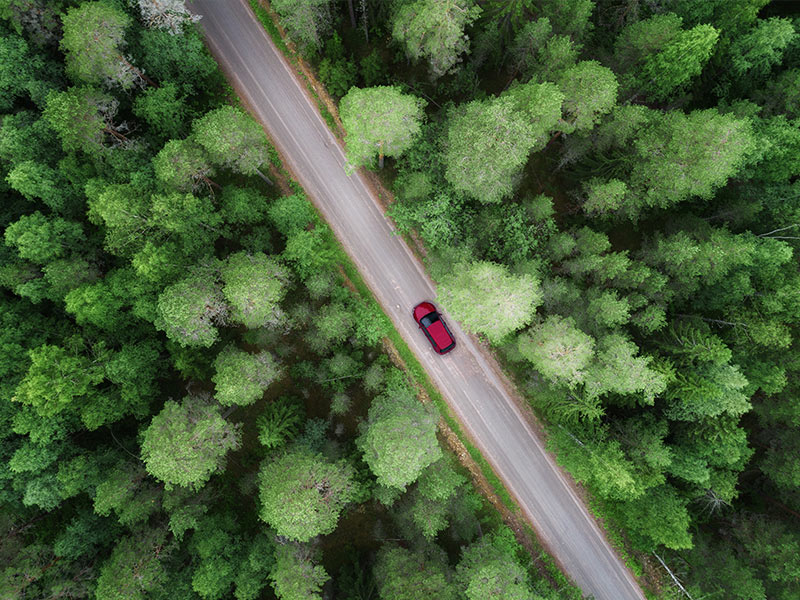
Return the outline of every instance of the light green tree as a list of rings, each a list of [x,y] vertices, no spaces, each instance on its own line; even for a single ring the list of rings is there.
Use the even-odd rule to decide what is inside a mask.
[[[611,111],[616,102],[618,85],[614,72],[595,61],[583,61],[565,70],[558,81],[559,88],[564,95],[562,109],[564,113],[565,121],[563,128],[564,133],[583,132],[592,129],[602,116]]]
[[[65,151],[81,150],[89,154],[99,154],[106,146],[106,134],[111,135],[118,142],[125,142],[127,138],[115,129],[112,122],[118,107],[118,102],[111,96],[89,87],[74,87],[62,92],[52,92],[47,96],[46,105],[42,115],[45,120],[60,138]]]
[[[457,588],[451,581],[451,575],[444,552],[435,546],[428,546],[425,551],[413,551],[387,544],[378,551],[374,572],[381,600],[418,600],[422,598],[436,598],[440,600],[456,600],[458,596]]]
[[[154,416],[142,437],[142,458],[149,473],[166,483],[167,487],[175,485],[198,489],[206,483],[213,473],[223,468],[226,454],[240,446],[240,427],[228,422],[220,415],[219,406],[211,398],[196,396],[188,396],[179,404],[169,399],[159,414]]]
[[[531,362],[540,373],[554,383],[575,386],[583,382],[594,354],[594,339],[579,329],[572,317],[565,318],[558,315],[550,315],[543,321],[535,325],[519,337],[518,345],[520,353]]]
[[[433,414],[415,398],[409,389],[400,389],[374,397],[370,407],[366,427],[357,440],[357,444],[364,454],[364,459],[376,477],[380,485],[403,489],[415,481],[427,466],[439,459],[442,455],[436,436],[436,421]]]
[[[634,143],[637,158],[634,162],[630,177],[631,187],[639,192],[645,206],[667,207],[695,196],[708,200],[716,189],[723,185],[741,169],[754,147],[755,142],[749,121],[710,109],[694,111],[687,115],[679,111],[671,111],[663,115],[641,134]]]
[[[197,190],[203,187],[209,188],[216,184],[209,178],[215,173],[209,158],[203,148],[190,139],[168,141],[152,160],[156,176],[165,185],[181,191]]]
[[[252,329],[278,323],[282,314],[279,305],[285,294],[289,276],[288,270],[275,260],[262,253],[237,252],[229,256],[221,268],[221,277],[223,281],[222,292],[230,308],[230,319]]]
[[[144,79],[145,75],[124,56],[123,51],[125,44],[124,33],[131,20],[127,14],[112,4],[104,1],[84,3],[69,9],[62,19],[64,33],[60,43],[61,49],[65,52],[67,73],[76,81],[83,81],[90,84],[115,85],[127,90]]]
[[[460,59],[461,55],[468,50],[469,40],[464,30],[481,15],[481,9],[471,0],[455,0],[443,3],[439,0],[415,0],[401,6],[394,19],[392,30],[393,38],[404,46],[407,54],[412,60],[427,59],[429,63],[432,77],[437,78],[451,71]]]
[[[379,86],[365,89],[353,87],[340,102],[340,114],[346,133],[348,159],[354,166],[362,166],[372,163],[377,153],[379,169],[383,167],[384,156],[399,156],[408,149],[420,133],[420,124],[424,117],[424,101],[408,94],[403,94],[398,86]]]
[[[169,286],[158,296],[156,326],[166,332],[167,336],[184,346],[195,346],[210,347],[217,340],[219,335],[215,325],[226,321],[228,308],[213,273],[198,272]]]
[[[215,373],[212,379],[215,385],[216,397],[220,404],[227,406],[236,405],[247,405],[251,404],[261,397],[269,385],[277,379],[280,373],[280,369],[277,363],[270,353],[266,351],[251,353],[240,350],[232,345],[228,345],[218,354],[214,363]]]
[[[29,351],[30,367],[15,391],[14,399],[25,404],[32,406],[38,414],[44,417],[51,417],[71,407],[77,398],[85,398],[92,392],[95,386],[103,380],[104,374],[102,367],[93,363],[86,357],[72,353],[58,346],[43,345]]]
[[[526,570],[516,557],[514,551],[518,546],[511,530],[502,526],[497,532],[485,536],[462,550],[461,557],[456,569],[456,581],[467,600],[536,600],[529,587],[529,578]]]
[[[271,5],[281,18],[281,22],[288,32],[290,37],[299,44],[312,50],[316,50],[322,46],[323,36],[329,31],[331,24],[331,0],[276,0]]]
[[[262,166],[269,161],[268,151],[269,143],[261,125],[241,109],[233,106],[224,106],[207,113],[192,124],[193,139],[204,148],[213,163],[245,175],[256,175],[268,183],[272,183],[261,170]]]
[[[547,141],[549,132],[555,128],[561,116],[561,107],[564,96],[553,83],[530,83],[518,86],[496,98],[483,101],[473,101],[460,108],[451,116],[447,133],[447,144],[444,159],[447,180],[456,188],[484,202],[498,202],[512,193],[514,181],[519,175],[531,151],[541,150]]]
[[[536,308],[542,301],[540,282],[531,275],[512,275],[504,265],[483,261],[458,267],[441,281],[439,294],[442,304],[468,329],[474,332],[484,334],[493,343],[499,343],[508,335],[530,323]]]
[[[277,545],[275,549],[275,563],[270,573],[270,577],[276,594],[279,600],[317,600],[321,598],[322,587],[330,578],[324,567],[318,564],[314,552],[306,545],[289,543]]]
[[[127,536],[121,538],[111,552],[109,557],[100,567],[95,594],[96,600],[120,600],[124,598],[132,600],[145,600],[161,589],[167,579],[167,570],[162,563],[163,557],[159,554],[165,543],[165,535],[163,531],[155,529],[137,529]]]
[[[66,257],[77,251],[86,240],[81,223],[70,221],[57,217],[47,217],[38,211],[31,214],[22,216],[16,221],[7,225],[4,235],[6,245],[14,247],[22,258],[41,264],[47,264],[57,259]]]
[[[295,447],[268,461],[262,466],[259,476],[260,517],[280,535],[299,541],[305,542],[317,536],[329,533],[335,529],[339,516],[346,505],[357,497],[358,491],[352,466],[343,460],[333,463],[326,460],[322,455],[314,453],[302,447]]]

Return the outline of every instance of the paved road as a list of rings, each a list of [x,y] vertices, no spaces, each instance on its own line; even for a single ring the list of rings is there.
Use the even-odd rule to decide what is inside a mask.
[[[344,174],[345,155],[277,49],[253,16],[245,0],[192,0],[189,7],[199,15],[210,48],[238,92],[266,128],[289,168],[333,229],[383,307],[482,452],[514,496],[544,542],[586,595],[593,594],[597,600],[645,600],[631,575],[610,548],[604,536],[515,405],[489,361],[451,317],[447,319],[459,344],[455,350],[444,357],[436,356],[411,318],[411,308],[421,300],[436,298],[434,286],[401,237],[397,236],[361,176]]]

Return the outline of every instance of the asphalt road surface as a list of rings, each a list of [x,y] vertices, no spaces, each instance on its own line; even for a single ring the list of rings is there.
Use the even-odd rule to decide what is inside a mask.
[[[622,561],[618,558],[561,471],[519,411],[489,359],[452,318],[445,316],[459,345],[445,357],[435,354],[411,317],[412,307],[423,300],[435,300],[436,291],[421,265],[387,219],[359,173],[348,176],[344,170],[345,154],[281,55],[253,15],[245,0],[192,0],[190,9],[203,17],[199,24],[204,29],[209,47],[237,91],[265,127],[288,166],[332,228],[382,306],[485,457],[513,495],[545,544],[586,596],[593,594],[597,600],[644,600],[644,596]]]

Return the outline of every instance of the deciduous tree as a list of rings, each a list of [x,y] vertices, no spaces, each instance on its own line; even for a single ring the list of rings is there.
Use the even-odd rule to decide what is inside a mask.
[[[340,102],[340,114],[346,132],[348,159],[354,166],[362,166],[372,163],[377,153],[378,165],[382,169],[384,156],[398,156],[407,150],[420,133],[420,123],[424,117],[424,101],[413,96],[405,94],[396,86],[380,86],[364,89],[353,87]]]
[[[64,32],[60,45],[66,56],[67,73],[76,81],[82,81],[90,84],[115,85],[127,90],[145,79],[144,73],[133,65],[123,54],[125,43],[124,33],[131,20],[127,14],[112,4],[102,1],[84,3],[69,9],[62,19]]]
[[[442,279],[439,292],[442,304],[469,330],[486,335],[491,342],[498,343],[511,333],[530,323],[536,308],[542,301],[540,282],[530,275],[511,275],[505,266],[490,262],[477,262],[469,265],[460,265],[449,275]]]
[[[154,416],[142,437],[142,457],[149,473],[166,483],[168,487],[175,485],[198,489],[206,483],[213,473],[223,468],[226,453],[240,446],[240,434],[239,427],[228,422],[220,415],[219,406],[208,397],[188,396],[180,404],[168,399],[159,415]]]
[[[278,377],[280,370],[278,365],[270,353],[266,351],[255,353],[244,352],[229,344],[218,355],[214,364],[216,373],[212,379],[215,385],[216,397],[222,405],[250,405],[263,395],[264,390]]]
[[[218,338],[218,332],[215,325],[225,322],[228,310],[220,288],[213,273],[198,272],[165,288],[158,298],[157,309],[158,317],[156,323],[157,327],[165,331],[168,337],[185,346],[195,346],[210,347]]]
[[[223,281],[222,292],[230,307],[230,319],[252,329],[278,323],[282,314],[279,304],[285,295],[289,277],[288,270],[274,259],[262,253],[249,254],[244,252],[239,252],[229,256],[221,268],[221,277]]]
[[[514,183],[531,152],[543,148],[549,132],[554,129],[561,116],[561,106],[564,96],[555,85],[548,83],[530,83],[516,87],[495,99],[471,102],[459,109],[451,116],[447,134],[447,147],[444,159],[447,179],[456,188],[484,202],[498,202],[512,193]]]
[[[532,363],[537,370],[554,383],[576,386],[584,381],[594,353],[594,339],[579,329],[571,317],[564,318],[558,315],[551,315],[520,336],[518,344],[520,353]]]
[[[317,564],[318,558],[309,546],[298,544],[289,543],[277,545],[275,549],[275,563],[270,576],[276,594],[280,600],[317,600],[321,598],[322,586],[331,578],[322,566]]]
[[[427,466],[439,459],[442,455],[436,437],[436,420],[429,410],[416,399],[409,389],[401,389],[375,397],[370,406],[366,428],[356,442],[364,454],[364,459],[378,479],[378,484],[403,489],[416,480]]]
[[[356,498],[358,485],[354,478],[354,470],[346,461],[330,462],[321,456],[301,447],[296,447],[268,461],[262,466],[259,476],[260,517],[281,535],[297,541],[306,542],[318,535],[327,534],[334,530],[341,512],[347,504]]]
[[[407,55],[413,60],[424,58],[428,60],[432,77],[437,78],[451,71],[460,59],[461,55],[468,50],[469,39],[463,30],[479,17],[481,9],[470,0],[455,0],[444,4],[439,0],[415,0],[400,7],[393,21],[392,30],[393,38],[405,47]]]
[[[278,0],[271,5],[280,17],[282,23],[287,30],[291,38],[302,46],[315,50],[321,47],[323,37],[328,31],[331,25],[331,19],[330,0]]]
[[[257,175],[270,184],[270,180],[259,170],[269,159],[268,153],[269,143],[261,125],[241,109],[230,106],[223,107],[209,112],[193,123],[193,139],[205,149],[212,162],[245,175]]]
[[[442,550],[435,546],[428,546],[425,551],[413,551],[387,544],[379,550],[374,569],[375,578],[381,598],[397,600],[415,600],[432,597],[442,600],[455,600],[458,596],[457,588],[451,581],[451,573]]]

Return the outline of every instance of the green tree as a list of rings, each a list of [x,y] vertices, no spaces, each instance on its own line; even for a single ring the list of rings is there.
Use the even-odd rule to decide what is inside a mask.
[[[231,106],[225,106],[209,112],[195,121],[192,126],[194,140],[204,148],[213,163],[245,175],[257,175],[269,184],[269,180],[259,169],[269,161],[268,150],[270,146],[262,126],[251,116],[241,109]]]
[[[36,72],[42,69],[43,63],[40,57],[29,52],[27,42],[14,34],[0,36],[0,109],[4,112],[10,112],[16,99],[26,93],[29,85],[34,80]]]
[[[291,38],[300,45],[308,48],[313,51],[321,47],[323,37],[331,27],[331,19],[330,0],[278,0],[271,5],[280,17],[283,25],[287,30]]]
[[[148,124],[157,135],[166,138],[183,138],[187,130],[187,123],[191,118],[191,110],[187,104],[185,95],[181,93],[179,86],[173,82],[166,82],[158,88],[150,88],[137,95],[134,101],[132,109],[134,114]]]
[[[356,499],[359,487],[354,478],[354,469],[344,459],[334,463],[329,462],[321,455],[297,446],[268,461],[262,466],[259,476],[260,518],[274,528],[278,534],[297,541],[306,542],[318,535],[327,534],[334,530],[342,510],[350,502]]]
[[[249,254],[244,252],[238,252],[229,256],[221,268],[221,277],[223,281],[222,292],[230,308],[230,319],[252,329],[279,323],[282,313],[279,304],[286,293],[286,288],[289,278],[289,272],[275,260],[262,253]]]
[[[111,96],[89,87],[74,87],[62,92],[52,92],[47,96],[46,105],[42,114],[43,118],[57,134],[65,151],[81,150],[91,155],[98,155],[106,146],[106,134],[110,135],[118,142],[123,142],[128,139],[115,129],[112,122],[118,107],[118,102]]]
[[[403,94],[398,86],[379,86],[365,89],[353,87],[340,102],[340,114],[346,132],[348,159],[354,166],[363,166],[371,163],[378,154],[378,165],[382,169],[384,156],[401,156],[411,145],[420,134],[420,124],[424,117],[423,109],[425,102],[411,95]]]
[[[497,532],[486,536],[462,550],[461,558],[456,568],[456,581],[468,600],[528,600],[532,598],[527,571],[515,556],[514,551],[518,546],[510,529],[502,526]]]
[[[685,86],[700,73],[711,56],[719,35],[718,31],[709,25],[699,25],[687,31],[681,31],[663,46],[660,52],[648,56],[641,68],[638,83],[647,95],[656,100],[666,99]]]
[[[240,446],[240,427],[227,422],[219,413],[219,406],[208,398],[197,396],[187,396],[180,404],[168,399],[159,415],[154,416],[142,437],[142,458],[149,473],[166,483],[167,487],[175,485],[198,489],[204,485],[215,471],[222,470],[227,452]]]
[[[32,161],[20,161],[8,173],[6,180],[10,186],[21,194],[27,199],[33,201],[39,200],[54,211],[62,214],[69,212],[74,199],[69,183],[59,170],[54,169],[43,163]]]
[[[392,35],[395,40],[403,45],[409,58],[416,61],[423,57],[428,60],[432,77],[437,78],[452,71],[463,53],[468,51],[469,40],[464,30],[480,16],[482,10],[470,0],[455,0],[444,5],[437,0],[415,0],[400,7],[392,24]]]
[[[261,444],[269,449],[274,449],[283,445],[290,439],[296,436],[300,431],[304,418],[302,410],[297,403],[286,397],[282,397],[267,403],[262,414],[257,418],[256,423],[259,434],[258,439]]]
[[[215,385],[216,397],[221,404],[226,406],[251,404],[261,397],[269,385],[277,379],[280,373],[280,368],[270,353],[266,351],[255,353],[244,352],[229,344],[218,354],[214,363],[215,373],[212,379]]]
[[[31,363],[27,373],[16,390],[14,398],[18,401],[31,406],[43,417],[52,417],[72,406],[76,398],[85,398],[94,390],[94,386],[103,380],[103,369],[88,359],[58,346],[43,345],[29,351],[29,356]]]
[[[565,318],[558,315],[550,315],[543,321],[535,325],[519,337],[518,346],[520,353],[533,364],[536,369],[552,382],[573,387],[583,382],[594,355],[594,339],[579,329],[572,317]]]
[[[561,116],[561,106],[564,96],[553,83],[531,83],[518,86],[498,97],[484,101],[473,101],[460,108],[451,116],[447,134],[447,147],[444,158],[447,179],[456,188],[484,202],[498,202],[512,193],[514,180],[518,177],[531,151],[541,150],[545,145],[548,134],[556,125]]]
[[[536,308],[542,301],[540,282],[530,275],[511,275],[505,266],[490,262],[477,262],[469,265],[461,265],[441,281],[439,293],[442,304],[468,329],[474,332],[484,334],[493,343],[500,343],[506,336],[530,323]]]
[[[96,600],[120,600],[124,598],[132,600],[146,600],[166,583],[167,573],[160,554],[165,544],[165,536],[163,531],[155,529],[139,529],[119,540],[100,569],[95,594]]]
[[[400,388],[380,395],[373,399],[369,410],[366,428],[357,440],[357,444],[364,454],[364,459],[376,477],[380,485],[403,489],[415,481],[427,466],[439,459],[442,455],[436,436],[436,420],[429,410],[416,399],[411,391],[406,388]]]
[[[289,543],[277,545],[275,551],[275,563],[270,575],[274,590],[279,600],[311,600],[320,599],[323,586],[330,578],[324,567],[318,564],[314,552],[306,545]]]
[[[131,21],[130,17],[114,5],[103,1],[85,3],[67,10],[62,20],[64,33],[59,45],[66,55],[66,66],[68,75],[76,81],[109,86],[116,85],[126,90],[145,80],[144,73],[134,66],[123,54],[125,43],[124,34]]]
[[[22,258],[41,264],[46,264],[75,252],[86,240],[82,227],[79,223],[56,217],[50,219],[37,211],[29,215],[24,215],[6,227],[4,234],[6,245],[17,247],[17,251]]]
[[[168,141],[153,159],[153,166],[157,178],[166,185],[182,191],[197,190],[204,186],[209,187],[216,185],[210,178],[215,172],[206,153],[201,147],[190,139]]]
[[[754,27],[750,32],[735,39],[729,50],[731,69],[737,77],[758,77],[766,75],[774,65],[781,63],[784,52],[797,40],[797,33],[791,20],[786,18],[773,17],[768,19],[759,19]]]
[[[158,297],[156,326],[166,332],[168,338],[172,339],[184,346],[195,346],[210,347],[219,337],[215,324],[225,323],[228,309],[213,273],[205,273],[200,271],[167,287]]]
[[[451,581],[451,574],[444,552],[435,546],[428,546],[426,552],[412,551],[396,546],[386,544],[378,552],[374,572],[381,600],[416,600],[423,598],[435,597],[442,600],[456,600],[458,596],[457,588]]]
[[[564,129],[564,133],[583,132],[592,129],[602,116],[611,111],[616,103],[618,85],[614,72],[595,61],[583,61],[564,71],[558,82],[559,88],[564,95],[564,99],[562,107],[566,118]]]
[[[620,71],[626,74],[623,79],[627,93],[646,94],[656,100],[665,99],[678,92],[699,74],[711,55],[719,35],[715,28],[707,24],[698,25],[689,30],[682,30],[682,19],[670,11],[633,23],[622,30],[615,43],[615,57]]]

